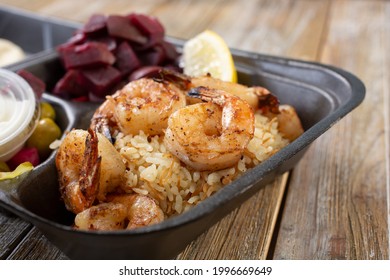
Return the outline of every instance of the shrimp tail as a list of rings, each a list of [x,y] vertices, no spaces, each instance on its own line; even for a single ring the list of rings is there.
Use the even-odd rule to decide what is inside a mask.
[[[116,126],[116,120],[113,112],[115,108],[116,103],[115,102],[115,97],[119,94],[117,93],[113,95],[106,97],[106,101],[96,110],[91,120],[90,128],[94,131],[98,132],[104,136],[113,144],[114,140],[112,136],[112,131],[114,131]]]
[[[190,89],[186,94],[190,97],[196,98],[200,99],[205,102],[212,102],[221,106],[223,106],[225,102],[225,92],[221,90],[215,89],[211,89],[207,87],[201,86]]]
[[[278,114],[280,113],[279,108],[279,102],[278,98],[266,89],[262,87],[254,87],[253,89],[258,98],[258,108],[264,115],[273,114]]]
[[[79,185],[81,193],[85,198],[88,205],[92,205],[97,195],[100,177],[101,157],[99,156],[98,149],[98,138],[96,132],[91,129],[88,130],[89,133],[85,140],[84,163],[80,171]]]
[[[56,158],[56,164],[58,168],[60,190],[61,196],[65,203],[66,208],[70,211],[76,214],[79,213],[92,206],[97,196],[100,185],[101,156],[99,156],[98,143],[98,138],[96,132],[91,129],[89,129],[85,139],[85,146],[84,153],[79,156],[77,154],[77,144],[71,145],[66,145],[60,148]],[[71,165],[76,164],[75,160],[80,167],[80,169],[76,168],[74,170],[75,173],[63,171],[63,164]]]
[[[114,141],[114,140],[111,134],[109,121],[106,117],[100,116],[96,116],[92,121],[90,126],[93,130],[98,132],[105,136],[113,145]]]
[[[176,71],[164,68],[159,71],[159,75],[162,77],[153,79],[157,82],[169,82],[175,84],[179,89],[184,90],[188,90],[192,85],[191,78],[188,76],[182,73],[180,73]]]
[[[193,88],[188,91],[187,94],[190,97],[199,98],[199,100],[202,96],[201,91],[206,87],[195,87],[197,88]]]

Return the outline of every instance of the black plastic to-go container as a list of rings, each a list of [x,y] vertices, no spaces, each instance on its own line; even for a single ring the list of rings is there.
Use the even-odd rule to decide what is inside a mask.
[[[55,152],[43,163],[29,173],[12,180],[0,181],[0,205],[35,225],[47,238],[70,258],[75,259],[166,259],[173,258],[185,248],[189,243],[267,184],[274,180],[276,176],[292,168],[301,158],[308,146],[328,129],[362,102],[365,94],[365,88],[362,82],[352,74],[331,66],[314,63],[233,50],[234,60],[238,70],[238,82],[249,85],[258,85],[266,87],[278,97],[282,103],[290,104],[296,108],[305,130],[304,134],[263,163],[248,171],[245,174],[187,212],[155,225],[128,231],[100,232],[75,230],[72,226],[74,216],[65,209],[58,190],[58,180],[55,164]],[[90,103],[69,103],[45,93],[44,98],[55,106],[58,117],[58,122],[63,130],[74,128],[88,128],[91,116],[98,104]],[[45,81],[49,92],[59,78],[63,75],[64,71],[55,51],[14,65],[9,69],[14,70],[27,69]],[[168,38],[180,51],[183,41]]]
[[[27,55],[31,55],[50,50],[54,47],[66,41],[72,36],[74,31],[79,25],[79,24],[33,14],[29,12],[3,6],[0,6],[0,38],[6,39],[21,47]]]

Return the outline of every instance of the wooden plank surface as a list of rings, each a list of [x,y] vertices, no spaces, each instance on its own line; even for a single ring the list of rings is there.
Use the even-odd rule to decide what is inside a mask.
[[[178,259],[258,259],[266,259],[268,254],[272,239],[272,233],[275,227],[288,177],[288,172],[277,179],[274,184],[270,184],[261,190],[238,209],[230,214],[190,244],[178,257]]]
[[[386,151],[385,141],[388,136],[388,127],[384,127],[385,111],[388,117],[389,103],[384,106],[385,96],[388,102],[388,71],[390,63],[384,63],[383,58],[387,56],[390,47],[388,38],[385,45],[384,39],[388,36],[389,2],[379,1],[340,1],[332,1],[329,18],[329,25],[320,59],[324,63],[333,64],[355,73],[363,80],[367,88],[366,98],[362,105],[316,141],[298,167],[293,171],[273,257],[277,259],[389,259],[389,246],[387,200],[387,184],[386,164],[389,155]]]
[[[19,244],[17,248],[9,255],[7,259],[12,260],[64,260],[68,259],[63,253],[49,242],[41,233],[37,228],[34,227],[26,233],[23,240]]]
[[[0,0],[0,3],[29,10],[44,15],[82,22],[86,21],[91,14],[100,12],[106,14],[136,12],[151,14],[158,17],[166,28],[168,35],[188,39],[207,28],[213,29],[223,37],[230,47],[250,51],[317,61],[336,65],[357,74],[367,85],[367,96],[364,104],[315,141],[296,168],[289,174],[281,176],[193,242],[179,255],[178,259],[384,259],[389,259],[388,191],[386,187],[389,171],[386,165],[389,155],[385,142],[389,140],[389,100],[390,34],[389,27],[390,9],[388,1],[350,0],[327,1],[291,0],[269,1],[265,0],[195,1],[125,1],[102,1],[84,0],[81,10],[79,1],[19,0]],[[35,229],[6,212],[0,212],[0,257],[14,259],[61,259],[66,258]]]
[[[6,259],[15,249],[27,233],[32,227],[30,224],[22,220],[11,213],[1,208],[0,209],[0,259]]]
[[[383,84],[384,106],[383,106],[385,122],[384,132],[385,134],[385,150],[386,160],[385,164],[386,172],[387,198],[387,224],[388,228],[387,233],[387,237],[389,246],[387,255],[390,260],[390,55],[388,51],[384,51],[383,54],[383,81],[382,79]],[[383,40],[384,50],[390,50],[390,24],[385,24],[383,34]],[[386,3],[383,11],[385,20],[390,17],[390,4]]]
[[[215,30],[224,36],[230,46],[241,49],[277,55],[287,55],[298,58],[315,59],[320,42],[322,29],[325,23],[328,3],[324,1],[313,2],[310,6],[306,1],[281,1],[277,3],[273,1],[258,1],[252,6],[245,6],[252,14],[251,18],[240,17],[239,27],[233,26],[229,33],[222,27],[228,25],[228,20],[232,18],[242,2],[228,8],[224,14],[226,18],[220,17],[208,27]],[[279,208],[280,201],[284,192],[286,177],[284,181],[280,179],[272,185],[261,191],[241,207],[195,241],[178,257],[182,259],[266,259],[270,254],[269,249]],[[300,26],[292,33],[292,25]],[[260,18],[266,20],[256,20]]]

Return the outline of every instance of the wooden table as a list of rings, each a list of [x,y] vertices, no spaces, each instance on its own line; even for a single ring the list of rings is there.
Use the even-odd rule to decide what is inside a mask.
[[[389,259],[389,165],[390,25],[390,1],[380,0],[341,0],[329,1],[317,0],[278,1],[256,0],[173,1],[132,0],[101,1],[91,0],[76,1],[26,0],[1,0],[0,4],[23,8],[37,13],[81,22],[85,22],[93,12],[100,12],[108,14],[134,12],[147,13],[158,17],[166,28],[168,35],[187,39],[208,28],[220,34],[232,48],[331,64],[356,74],[365,83],[367,91],[364,103],[339,122],[312,144],[299,164],[289,173],[281,176],[189,245],[177,258],[182,259]],[[4,210],[0,210],[0,259],[65,259],[64,255],[46,240],[36,228]]]

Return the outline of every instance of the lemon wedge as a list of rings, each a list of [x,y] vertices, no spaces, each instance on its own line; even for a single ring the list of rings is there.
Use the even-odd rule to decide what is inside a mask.
[[[237,74],[231,52],[222,37],[213,31],[209,30],[206,30],[190,39],[183,45],[183,58],[184,74],[191,76],[201,76],[210,73],[212,77],[220,79],[224,81],[233,82],[237,82]]]

